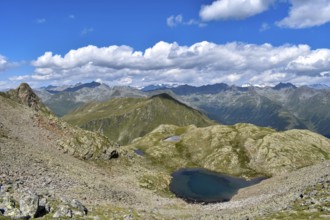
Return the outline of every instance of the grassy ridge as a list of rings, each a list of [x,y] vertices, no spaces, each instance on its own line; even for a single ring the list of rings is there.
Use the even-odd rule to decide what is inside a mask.
[[[180,127],[169,125],[162,125],[144,137],[133,142],[130,147],[144,151],[146,160],[151,160],[150,165],[162,167],[169,173],[179,168],[186,167],[200,167],[219,172],[237,176],[242,176],[250,178],[261,175],[270,176],[290,171],[316,163],[322,160],[328,160],[330,155],[330,141],[322,136],[306,130],[293,130],[282,132],[278,132],[269,128],[263,128],[248,124],[237,124],[233,126],[216,125],[200,128],[194,126]],[[181,140],[176,142],[168,142],[163,140],[172,135],[180,135]]]
[[[192,124],[201,127],[215,124],[200,112],[181,103],[166,94],[162,94],[148,98],[125,98],[113,99],[106,102],[98,103],[90,103],[81,107],[62,118],[72,124],[77,125],[88,130],[101,132],[102,133],[111,139],[117,141],[122,144],[126,144],[138,137],[142,137],[157,127],[162,124],[171,124],[181,126],[186,126]]]

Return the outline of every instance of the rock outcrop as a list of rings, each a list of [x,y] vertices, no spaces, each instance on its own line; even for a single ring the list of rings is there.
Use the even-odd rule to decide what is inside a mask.
[[[33,110],[42,112],[47,114],[51,114],[51,112],[42,102],[39,97],[38,97],[27,83],[23,83],[16,89],[11,90],[6,93],[5,93],[7,97],[17,102],[27,106],[33,109]]]
[[[42,217],[46,215],[52,216],[54,218],[63,218],[67,217],[69,218],[82,217],[87,215],[88,211],[86,207],[79,201],[75,199],[70,200],[66,199],[60,199],[52,198],[48,196],[44,195],[37,195],[36,193],[29,191],[20,192],[20,191],[16,189],[14,181],[9,182],[0,184],[0,211],[1,215],[8,217],[12,219],[26,219]]]
[[[53,213],[53,218],[60,218],[67,217],[71,218],[76,217],[82,217],[87,215],[88,211],[86,207],[79,201],[75,199],[69,201],[65,199],[62,199],[62,203],[58,206],[54,214]]]

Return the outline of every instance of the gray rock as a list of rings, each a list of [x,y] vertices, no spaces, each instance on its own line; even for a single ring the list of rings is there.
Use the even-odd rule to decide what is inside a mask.
[[[88,211],[86,207],[79,201],[75,199],[73,199],[70,204],[72,206],[73,210],[73,214],[76,216],[84,216],[86,215]]]
[[[9,209],[5,210],[4,215],[4,216],[11,217],[13,219],[29,219],[30,217],[31,216],[26,216],[22,215],[22,214],[18,208],[11,208],[13,209]]]
[[[1,211],[5,217],[6,216],[13,217],[20,216],[20,214],[21,214],[19,209],[17,209],[17,205],[15,200],[13,200],[11,196],[7,193],[0,197],[0,209],[3,211]]]
[[[39,202],[39,196],[31,192],[29,192],[22,195],[19,202],[20,206],[20,210],[23,215],[29,216],[33,218],[38,214]]]
[[[45,209],[43,210],[48,213],[51,211],[51,207],[46,198],[41,198],[39,201],[39,210],[42,211],[41,209]]]
[[[58,208],[58,209],[53,216],[53,218],[57,218],[66,217],[72,218],[72,211],[69,205],[60,205]]]
[[[79,217],[86,216],[88,211],[86,207],[79,201],[75,199],[71,200],[71,202],[70,202],[65,198],[61,198],[61,199],[63,203],[60,206],[59,205],[57,210],[53,216],[53,218],[57,218],[68,217],[70,218],[75,217]]]

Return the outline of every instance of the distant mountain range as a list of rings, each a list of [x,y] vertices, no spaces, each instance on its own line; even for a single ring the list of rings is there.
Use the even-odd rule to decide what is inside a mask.
[[[110,87],[105,84],[94,82],[83,84],[78,84],[74,86],[60,87],[48,87],[35,90],[36,92],[43,101],[56,115],[61,116],[65,115],[76,108],[90,102],[98,102],[105,101],[116,98],[125,97],[138,98],[147,97],[166,92],[176,99],[186,104],[203,112],[210,118],[222,124],[231,125],[237,123],[249,123],[261,126],[270,127],[280,130],[285,130],[297,128],[312,130],[330,138],[330,87],[321,84],[315,85],[298,87],[290,83],[281,83],[273,87],[247,86],[242,87],[236,86],[232,86],[222,83],[201,86],[181,85],[168,85],[164,84],[152,85],[139,89],[125,86],[117,87]]]
[[[278,130],[286,130],[295,128],[312,130],[330,138],[330,89],[323,86],[323,90],[317,85],[317,89],[308,86],[297,87],[289,83],[281,83],[273,87],[258,87],[254,86],[246,87],[229,86],[225,84],[216,84],[197,87],[186,85],[159,90],[155,90],[150,93],[164,92],[167,91],[175,94],[177,98],[193,107],[201,110],[212,119],[222,124],[232,125],[238,123],[249,123],[261,126],[274,128]]]
[[[122,86],[109,87],[108,85],[95,82],[90,83],[80,84],[73,86],[58,87],[50,86],[38,89],[35,90],[36,94],[40,97],[45,104],[47,106],[58,116],[63,116],[78,107],[89,102],[104,101],[114,98],[129,97],[145,97],[148,95],[135,88],[130,87]]]

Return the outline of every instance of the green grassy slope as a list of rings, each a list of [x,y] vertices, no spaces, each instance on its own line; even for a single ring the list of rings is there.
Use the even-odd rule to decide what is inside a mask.
[[[151,161],[149,165],[162,167],[169,173],[179,168],[186,167],[202,167],[211,170],[223,173],[251,178],[257,176],[271,176],[290,171],[316,163],[321,161],[330,159],[330,140],[318,134],[305,130],[294,130],[279,132],[269,128],[263,128],[248,124],[237,124],[233,126],[216,125],[202,128],[198,128],[194,126],[180,127],[169,125],[162,125],[144,137],[134,141],[130,147],[134,149],[139,149],[145,152],[145,159]],[[181,140],[174,142],[165,141],[166,138],[174,135],[179,135]]]
[[[126,144],[138,137],[142,137],[157,127],[162,124],[171,124],[181,126],[186,126],[192,124],[201,127],[215,124],[210,120],[198,111],[189,107],[166,94],[161,94],[148,98],[127,98],[113,99],[106,102],[98,103],[90,103],[78,108],[74,111],[63,117],[63,119],[70,123],[92,131],[99,131],[111,139],[117,141],[122,144]]]

